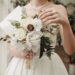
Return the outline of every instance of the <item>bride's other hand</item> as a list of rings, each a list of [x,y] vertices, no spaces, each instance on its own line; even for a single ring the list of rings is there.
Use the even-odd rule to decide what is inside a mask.
[[[69,22],[67,17],[64,15],[67,13],[63,13],[63,11],[60,11],[59,7],[58,9],[56,8],[49,8],[45,10],[41,10],[39,13],[39,17],[42,21],[44,24],[57,23],[64,25],[62,24],[67,22],[68,23]],[[65,10],[64,11],[66,11],[63,7],[61,7]]]
[[[32,59],[33,57],[33,51],[31,50],[32,51],[27,51],[26,54],[25,58],[28,59]]]

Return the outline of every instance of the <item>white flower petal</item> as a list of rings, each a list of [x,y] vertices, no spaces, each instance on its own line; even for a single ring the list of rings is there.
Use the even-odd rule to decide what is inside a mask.
[[[28,31],[27,26],[30,24],[34,25],[34,23],[33,18],[28,17],[28,18],[21,20],[21,26]]]
[[[26,32],[22,29],[17,29],[15,33],[15,35],[16,39],[21,40],[25,38],[26,36]]]
[[[40,31],[42,27],[42,23],[40,19],[35,18],[34,21],[36,31]]]

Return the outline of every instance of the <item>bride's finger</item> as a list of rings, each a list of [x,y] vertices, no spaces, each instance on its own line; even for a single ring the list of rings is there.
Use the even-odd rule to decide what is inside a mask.
[[[27,55],[26,54],[26,59],[32,59],[33,57],[33,55],[29,55],[31,54]]]
[[[60,18],[56,18],[54,19],[49,20],[43,23],[46,24],[48,24],[46,25],[53,23],[58,23],[59,19]]]
[[[43,10],[40,10],[39,14],[39,18],[40,17],[46,13],[48,12],[52,12],[53,10],[53,8],[49,9]]]
[[[25,56],[26,59],[30,59],[30,56],[28,55]]]
[[[41,16],[40,15],[40,19],[43,19],[50,16],[56,15],[59,14],[55,11],[51,11],[53,12],[48,12]]]
[[[51,12],[53,13],[48,12],[38,18],[42,19],[45,18],[49,16],[51,16],[55,13]]]
[[[59,16],[55,14],[56,15],[45,17],[47,18],[41,19],[43,23],[49,20],[55,19]]]

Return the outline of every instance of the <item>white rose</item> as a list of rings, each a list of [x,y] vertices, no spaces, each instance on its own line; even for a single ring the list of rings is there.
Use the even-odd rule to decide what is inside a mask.
[[[36,30],[36,31],[40,31],[42,27],[42,23],[40,19],[35,18],[34,21],[34,26]]]
[[[42,24],[41,20],[36,18],[34,19],[30,17],[27,17],[29,18],[23,19],[21,21],[21,25],[24,29],[28,31],[27,27],[29,24],[33,25],[35,31],[40,31],[41,27],[42,29]]]
[[[17,29],[15,33],[15,35],[16,39],[21,40],[25,38],[26,36],[26,31],[25,31],[22,29]]]
[[[25,19],[22,19],[21,22],[21,26],[27,31],[28,31],[27,27],[29,24],[34,25],[34,23],[33,18],[29,17]]]
[[[40,48],[40,38],[41,38],[43,34],[39,31],[33,31],[29,33],[28,33],[26,42],[29,47],[30,48],[34,51],[32,52],[37,52]]]

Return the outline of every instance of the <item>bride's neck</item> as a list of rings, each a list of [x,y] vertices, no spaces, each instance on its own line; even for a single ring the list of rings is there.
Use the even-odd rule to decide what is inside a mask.
[[[36,6],[40,6],[48,2],[48,0],[30,0],[30,4],[31,3]]]

